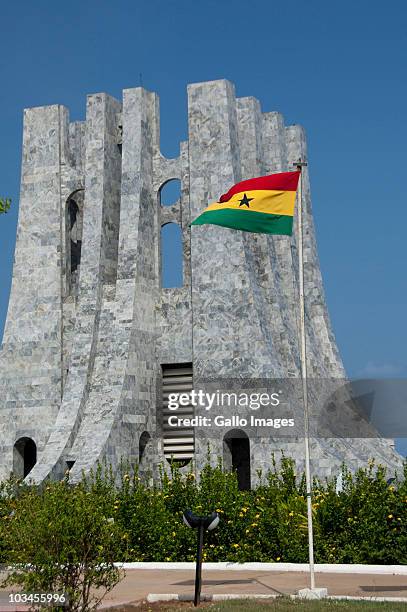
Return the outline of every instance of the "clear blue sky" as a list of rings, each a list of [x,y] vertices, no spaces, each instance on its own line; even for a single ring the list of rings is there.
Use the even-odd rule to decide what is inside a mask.
[[[0,219],[0,337],[3,329],[10,285],[17,216],[23,107],[61,103],[69,107],[72,119],[84,118],[86,94],[104,90],[120,99],[122,89],[139,85],[141,72],[143,86],[160,94],[162,152],[168,156],[178,155],[178,142],[186,137],[186,85],[190,82],[227,78],[235,83],[238,96],[254,95],[260,100],[264,111],[277,110],[283,113],[287,122],[304,124],[308,135],[314,211],[321,262],[330,314],[345,364],[350,375],[407,376],[407,352],[406,299],[407,295],[406,248],[407,207],[405,178],[407,131],[406,110],[407,4],[401,0],[385,3],[374,0],[331,2],[322,1],[224,0],[137,0],[73,0],[65,3],[48,0],[1,2],[0,19],[2,26],[0,121],[0,193],[13,197],[13,211]]]

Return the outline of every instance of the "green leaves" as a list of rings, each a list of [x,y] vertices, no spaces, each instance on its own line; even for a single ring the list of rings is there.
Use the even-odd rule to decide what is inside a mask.
[[[1,198],[0,196],[0,214],[7,213],[10,208],[11,204],[11,199],[9,198]]]
[[[214,466],[208,463],[197,477],[192,469],[163,466],[159,480],[151,488],[149,475],[143,477],[123,465],[118,475],[102,465],[79,485],[71,486],[67,482],[49,483],[40,488],[10,481],[0,486],[0,563],[18,565],[12,579],[34,591],[68,590],[74,594],[78,591],[89,592],[88,585],[100,584],[107,591],[120,579],[112,561],[191,561],[195,559],[196,533],[182,524],[182,512],[188,508],[201,515],[216,510],[220,516],[219,528],[205,535],[204,560],[209,561],[306,562],[308,557],[305,484],[303,474],[297,474],[293,460],[283,456],[271,459],[268,474],[258,474],[259,484],[250,491],[239,491],[236,473],[225,471],[220,462]],[[324,481],[314,480],[312,506],[313,511],[316,561],[331,563],[370,563],[407,564],[407,471],[389,486],[385,469],[372,463],[353,474],[343,466],[342,491],[337,494],[335,479]],[[85,579],[85,589],[79,583]]]
[[[121,552],[121,529],[109,520],[103,512],[105,500],[91,483],[85,481],[72,487],[65,480],[61,482],[47,482],[41,488],[17,484],[13,497],[2,498],[0,534],[4,544],[3,556],[15,567],[6,580],[6,584],[18,584],[27,592],[47,592],[68,594],[69,610],[93,610],[108,591],[112,589],[121,578],[121,573],[114,565]],[[101,589],[95,594],[94,588]]]

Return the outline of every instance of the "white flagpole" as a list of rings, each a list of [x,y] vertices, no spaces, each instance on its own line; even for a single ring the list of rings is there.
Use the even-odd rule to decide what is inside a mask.
[[[307,365],[306,344],[305,321],[304,280],[303,247],[303,206],[302,197],[303,183],[302,168],[308,165],[300,159],[295,165],[300,172],[297,203],[298,209],[298,246],[299,280],[300,316],[301,365],[302,389],[303,393],[304,419],[305,470],[306,482],[307,513],[308,533],[309,564],[310,580],[310,587],[313,591],[315,587],[314,558],[313,533],[312,506],[312,484],[310,464],[309,431],[309,417],[308,400],[307,377]]]

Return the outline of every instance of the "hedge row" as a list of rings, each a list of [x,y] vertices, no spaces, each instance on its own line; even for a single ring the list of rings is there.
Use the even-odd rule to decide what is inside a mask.
[[[295,473],[294,462],[284,457],[277,467],[276,462],[253,491],[239,491],[235,474],[223,470],[220,464],[216,467],[205,466],[197,483],[192,471],[184,476],[173,466],[170,476],[163,471],[159,483],[150,488],[137,474],[130,474],[123,468],[118,478],[102,466],[78,485],[72,486],[67,481],[51,482],[39,488],[10,480],[0,486],[0,563],[23,563],[51,559],[64,563],[82,556],[84,547],[93,558],[128,561],[191,561],[195,558],[196,534],[182,523],[182,511],[189,508],[198,513],[208,513],[216,509],[222,519],[217,529],[206,536],[204,558],[208,561],[306,562],[308,557],[305,486],[304,477]],[[384,468],[371,463],[353,475],[344,466],[341,492],[336,492],[336,481],[314,481],[313,509],[316,562],[343,563],[407,564],[407,463],[403,473],[389,487]]]

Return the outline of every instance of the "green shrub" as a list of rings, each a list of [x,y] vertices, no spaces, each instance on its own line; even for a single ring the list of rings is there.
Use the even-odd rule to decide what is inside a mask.
[[[93,610],[108,591],[116,585],[121,577],[121,573],[113,564],[119,558],[121,549],[121,528],[115,525],[107,510],[112,506],[105,494],[113,489],[112,481],[105,480],[102,484],[98,478],[91,482],[83,481],[80,485],[70,486],[66,481],[47,483],[41,488],[11,482],[3,490],[1,525],[3,559],[13,568],[4,584],[20,585],[25,592],[66,594],[70,604],[65,610]]]
[[[159,481],[152,487],[143,479],[122,467],[118,477],[101,468],[78,486],[70,487],[66,482],[49,484],[42,489],[5,483],[0,491],[0,554],[0,561],[16,564],[32,563],[37,567],[54,559],[75,566],[83,560],[83,547],[91,550],[92,568],[104,567],[108,576],[114,576],[112,561],[191,561],[195,559],[196,532],[185,527],[182,521],[182,513],[187,507],[198,513],[219,512],[221,519],[219,527],[205,536],[204,559],[208,561],[222,561],[307,562],[308,552],[305,484],[303,475],[296,475],[294,462],[284,456],[278,466],[273,460],[268,474],[259,474],[260,484],[252,491],[239,491],[236,474],[225,471],[220,463],[214,467],[206,464],[197,483],[192,471],[183,475],[174,465],[169,473],[163,470]],[[313,509],[316,561],[332,563],[363,563],[406,564],[407,557],[407,466],[402,476],[389,487],[386,481],[385,470],[372,464],[352,475],[344,466],[342,492],[336,493],[336,479],[328,481],[313,480]],[[114,517],[114,524],[106,523],[106,517]]]

